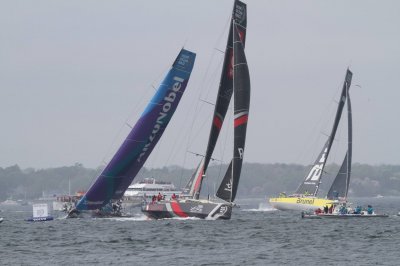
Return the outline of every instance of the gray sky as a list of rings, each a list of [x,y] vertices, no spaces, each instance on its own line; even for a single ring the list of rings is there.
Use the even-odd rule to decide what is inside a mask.
[[[198,159],[184,151],[204,152],[211,120],[212,106],[199,102],[198,98],[210,101],[215,100],[222,56],[216,49],[225,49],[227,26],[232,6],[232,0],[108,1],[35,1],[1,0],[0,5],[0,118],[2,126],[0,132],[0,167],[16,164],[25,167],[45,168],[82,163],[88,167],[96,167],[111,156],[127,134],[126,121],[131,124],[139,117],[158,84],[182,46],[197,53],[196,63],[189,85],[172,121],[159,144],[146,165],[152,167],[175,164],[187,167],[194,167]],[[332,124],[337,99],[348,65],[354,73],[351,97],[353,105],[354,147],[353,162],[400,164],[400,128],[398,116],[400,112],[400,1],[322,1],[248,0],[248,31],[246,49],[251,78],[252,94],[245,162],[310,164],[317,155]],[[215,157],[228,161],[232,153],[230,146],[223,143],[217,148]],[[339,132],[338,140],[345,141],[346,127]]]

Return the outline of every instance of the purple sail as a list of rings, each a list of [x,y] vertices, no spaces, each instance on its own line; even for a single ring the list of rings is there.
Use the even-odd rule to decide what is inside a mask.
[[[177,107],[187,85],[191,72],[193,68],[196,54],[182,48],[170,70],[160,85],[156,93],[135,125],[112,159],[84,196],[78,203],[76,207],[77,210],[92,210],[101,208],[112,200],[117,200],[121,198],[126,190],[142,167],[162,135]]]

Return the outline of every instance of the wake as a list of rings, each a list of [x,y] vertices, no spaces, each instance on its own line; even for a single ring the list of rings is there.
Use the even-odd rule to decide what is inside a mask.
[[[243,209],[242,211],[253,212],[266,212],[275,211],[277,210],[268,204],[266,203],[259,203],[259,204],[258,208],[247,209]]]

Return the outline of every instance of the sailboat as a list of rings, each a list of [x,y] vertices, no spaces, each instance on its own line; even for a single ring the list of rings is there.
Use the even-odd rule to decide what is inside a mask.
[[[345,78],[332,130],[326,142],[311,169],[306,177],[294,194],[287,196],[283,194],[276,198],[270,198],[269,203],[275,208],[281,210],[315,210],[326,206],[330,207],[334,201],[340,199],[344,201],[347,197],[351,172],[352,146],[352,120],[351,105],[349,93],[352,77],[352,72],[348,69],[347,69]],[[348,128],[348,139],[347,152],[339,171],[326,197],[322,198],[317,197],[318,192],[324,172],[324,168],[330,152],[342,114],[343,108],[347,102]]]
[[[142,206],[142,212],[149,217],[154,219],[177,217],[195,217],[205,219],[230,219],[239,183],[243,159],[249,110],[250,98],[250,80],[248,67],[244,51],[246,33],[247,19],[246,4],[238,0],[235,0],[233,9],[220,82],[208,143],[205,155],[180,196],[176,199],[146,202]],[[233,94],[234,100],[234,146],[233,157],[229,165],[226,173],[215,196],[223,201],[212,201],[208,199],[199,199],[202,186],[202,182],[205,176],[224,120]]]
[[[351,203],[349,203],[347,198],[350,182],[352,154],[352,116],[350,96],[347,89],[347,98],[348,130],[348,140],[347,151],[342,164],[327,194],[326,199],[333,201],[329,204],[325,205],[324,210],[318,208],[314,213],[302,212],[301,217],[313,219],[316,218],[367,218],[388,217],[388,215],[375,213],[371,205],[369,205],[363,209],[359,204],[353,209],[350,207]]]
[[[194,65],[196,54],[186,49],[181,49],[171,68],[160,85],[158,89],[139,119],[130,132],[116,153],[108,164],[77,204],[69,213],[68,217],[76,217],[83,212],[89,211],[97,216],[121,216],[120,200],[128,187],[139,172],[162,135],[173,115],[186,88]]]

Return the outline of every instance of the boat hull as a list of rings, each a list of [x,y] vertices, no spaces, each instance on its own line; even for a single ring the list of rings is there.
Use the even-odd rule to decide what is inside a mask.
[[[319,198],[313,197],[280,197],[276,198],[271,198],[270,197],[269,202],[273,208],[284,211],[289,210],[306,211],[311,210],[315,210],[319,208],[322,209],[327,205],[330,207],[333,201],[328,199]]]
[[[196,200],[173,200],[169,201],[152,202],[150,203],[144,202],[141,209],[144,214],[148,217],[152,219],[160,219],[178,217],[184,218],[191,217],[203,219],[209,219],[213,220],[222,219],[230,219],[232,211],[232,205],[228,203],[220,203],[208,201]]]
[[[388,215],[386,214],[308,214],[302,213],[302,218],[311,219],[341,219],[360,218],[381,218],[388,217]]]
[[[26,220],[29,222],[35,222],[50,221],[54,220],[55,219],[51,216],[46,216],[48,217],[33,217]]]
[[[79,211],[75,209],[71,209],[67,214],[66,218],[106,218],[125,217],[132,217],[129,215],[127,215],[121,212],[104,212],[97,210],[93,210]]]

